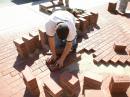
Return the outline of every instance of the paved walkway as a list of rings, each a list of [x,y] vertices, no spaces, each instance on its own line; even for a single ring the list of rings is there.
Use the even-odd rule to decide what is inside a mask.
[[[31,60],[24,61],[20,59],[17,55],[17,52],[12,41],[18,37],[20,37],[32,30],[40,26],[44,25],[45,22],[48,17],[49,16],[45,14],[38,11],[38,6],[39,2],[34,2],[36,3],[32,3],[21,5],[14,5],[3,7],[0,8],[0,14],[1,12],[0,19],[0,69],[0,96],[3,97],[32,97],[28,92],[22,79],[21,72],[24,68],[25,65],[29,65],[32,69],[34,75],[38,78],[42,80],[42,78],[49,74],[50,74],[50,71],[45,67],[47,66],[43,66],[42,60],[43,56],[42,54],[39,55],[39,59],[34,62],[35,63],[31,63],[30,64]],[[104,65],[106,64],[95,65],[93,62],[93,58],[91,52],[90,54],[86,53],[82,53],[82,60],[75,64],[67,67],[66,66],[65,70],[74,71],[76,71],[83,76],[86,71],[91,71],[97,73],[105,73],[125,75],[130,75],[130,66],[126,64],[127,65],[123,66],[119,64],[115,66],[114,66],[110,64]],[[112,21],[116,23],[120,22],[120,18],[124,23],[128,24],[130,21],[130,19],[126,17],[119,15],[114,15],[107,12],[107,4],[105,4],[109,1],[99,2],[98,1],[100,0],[92,0],[94,3],[88,0],[88,2],[85,0],[81,0],[84,1],[78,0],[71,0],[70,3],[72,7],[76,7],[85,9],[89,11],[91,10],[95,10],[99,12],[99,17],[98,24],[101,29],[105,26],[110,25]],[[90,33],[91,34],[87,34],[90,36],[98,30],[96,29]],[[128,28],[128,33],[129,31],[128,26],[127,28],[126,26],[126,31]],[[40,97],[44,97],[41,93]],[[93,5],[97,1],[96,5]],[[78,4],[80,3],[81,5]],[[88,5],[90,6],[85,6]]]

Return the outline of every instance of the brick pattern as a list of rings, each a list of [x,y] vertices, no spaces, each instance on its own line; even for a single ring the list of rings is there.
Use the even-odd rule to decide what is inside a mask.
[[[72,52],[73,53],[70,53],[67,57],[64,62],[63,67],[59,68],[58,64],[57,66],[55,62],[57,61],[55,60],[56,61],[51,60],[54,61],[50,63],[46,62],[46,64],[50,70],[50,71],[54,72],[58,70],[62,69],[62,68],[77,62],[77,61],[81,59],[81,54],[77,54]]]
[[[129,63],[129,55],[128,50],[129,52],[128,47],[129,48],[128,44],[130,43],[129,38],[129,34],[125,32],[123,32],[123,30],[119,27],[116,25],[122,25],[120,24],[113,23],[113,24],[108,25],[106,29],[105,27],[99,31],[101,32],[99,33],[95,33],[94,36],[92,36],[88,39],[84,41],[85,49],[88,52],[92,52],[90,51],[94,52],[93,55],[95,64],[96,63],[103,62],[107,63],[110,62],[115,63],[119,62],[125,64],[126,62]],[[121,44],[126,46],[122,49],[125,49],[124,51],[124,53],[122,54],[118,54],[115,50],[114,51],[115,47],[114,43],[116,43],[116,41],[121,41],[119,42],[124,44]],[[111,30],[113,30],[113,33],[111,33]],[[126,50],[125,48],[127,48]]]

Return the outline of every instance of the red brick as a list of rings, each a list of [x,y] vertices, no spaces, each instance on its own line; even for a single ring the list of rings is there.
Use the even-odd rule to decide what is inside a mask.
[[[80,89],[79,81],[78,78],[77,78],[72,74],[68,72],[65,72],[61,74],[60,77],[60,85],[66,90],[68,94],[72,96],[73,95],[78,95],[76,94],[80,92],[79,88]]]
[[[44,48],[46,47],[44,46],[48,44],[47,36],[46,33],[45,28],[40,27],[39,30],[40,39],[40,43],[43,49]]]
[[[28,90],[32,92],[36,89],[38,88],[37,80],[36,79],[33,75],[30,69],[30,67],[26,66],[24,70],[22,71],[23,77],[23,79],[25,83]]]
[[[126,53],[125,49],[126,49],[127,44],[123,42],[115,42],[113,47],[115,51],[115,52],[120,53]]]
[[[128,55],[120,55],[119,62],[123,63],[124,65],[129,57]]]
[[[20,38],[18,39],[17,39],[13,41],[20,56],[24,58],[25,56],[26,58],[28,54],[27,53],[27,49],[26,49],[24,41]]]
[[[120,57],[119,55],[115,55],[111,60],[111,62],[115,63],[118,62],[118,61]]]
[[[39,35],[38,31],[34,31],[36,30],[32,31],[28,34],[32,37],[33,37],[34,43],[36,47],[36,48],[40,48],[41,43],[40,45]]]
[[[109,12],[115,13],[116,9],[116,7],[117,3],[115,2],[109,2],[108,9]]]
[[[108,95],[106,96],[111,97],[112,86],[113,82],[112,76],[106,76],[103,80],[101,87],[101,90],[104,91],[105,95]]]
[[[83,13],[82,16],[84,18],[87,20],[89,25],[90,25],[90,18],[91,14],[89,13]]]
[[[65,73],[62,73],[60,77],[60,81],[65,83],[69,86],[73,88],[77,87],[79,85],[79,81],[78,78],[75,77],[75,76],[68,72],[63,72]]]
[[[79,19],[80,21],[80,29],[82,32],[86,32],[88,29],[88,25],[89,27],[88,21],[85,19],[80,17]]]
[[[121,75],[123,76],[113,76],[113,83],[112,88],[112,92],[119,92],[117,93],[122,92],[126,92],[128,88],[130,85],[130,76],[125,76]]]
[[[94,73],[90,72],[86,72],[86,74],[84,76],[84,84],[86,88],[99,89],[101,88],[102,80],[103,82],[103,77],[101,75]]]
[[[44,87],[42,88],[45,88],[52,97],[60,97],[60,96],[63,92],[62,88],[50,77],[48,76],[44,79],[43,83],[44,81]]]
[[[33,37],[32,37],[28,35],[24,35],[22,38],[25,43],[25,46],[28,52],[29,53],[27,54],[32,53],[35,51],[35,46],[34,42]]]
[[[97,25],[98,17],[98,13],[96,12],[91,12],[92,16],[90,18],[90,25],[94,26]]]
[[[77,30],[79,31],[80,27],[80,21],[76,21],[75,25],[76,25]]]
[[[99,90],[85,90],[85,97],[108,97],[104,95],[103,91]]]

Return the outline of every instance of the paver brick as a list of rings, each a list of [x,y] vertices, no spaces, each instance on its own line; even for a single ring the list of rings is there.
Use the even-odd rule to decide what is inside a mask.
[[[119,55],[115,55],[110,61],[113,63],[117,63],[120,57]]]
[[[28,34],[34,38],[34,43],[36,47],[34,48],[40,48],[41,46],[40,47],[41,43],[40,45],[39,35],[38,31],[34,31],[36,30],[32,31]]]
[[[115,76],[117,75],[113,76],[113,81],[112,88],[112,92],[117,92],[118,93],[122,92],[126,92],[128,88],[130,85],[130,76],[126,76],[122,75],[123,76]]]
[[[78,31],[79,29],[80,31],[80,21],[76,21],[75,25]]]
[[[79,19],[80,23],[80,29],[82,32],[86,32],[88,29],[88,21],[85,19],[80,17]]]
[[[25,43],[25,46],[27,50],[28,54],[33,53],[35,50],[35,45],[33,37],[32,37],[28,35],[24,35],[22,38]]]
[[[127,51],[125,51],[127,44],[123,42],[115,42],[113,47],[115,51],[115,52],[120,53],[125,53]]]
[[[43,27],[39,28],[40,41],[41,43],[42,48],[45,48],[45,45],[49,44],[48,43],[47,37],[46,33],[45,28],[41,28]]]
[[[109,12],[115,13],[116,9],[116,7],[117,3],[115,2],[109,2],[108,9]]]
[[[13,41],[20,56],[24,58],[25,57],[27,57],[28,53],[27,55],[27,50],[25,44],[25,42],[20,38],[18,39],[17,39]]]
[[[103,77],[100,75],[95,73],[89,72],[87,72],[84,76],[84,84],[86,88],[99,89],[101,88],[102,80],[103,82]]]
[[[90,18],[90,25],[94,25],[93,26],[97,25],[98,17],[98,13],[96,12],[91,12],[92,16]]]

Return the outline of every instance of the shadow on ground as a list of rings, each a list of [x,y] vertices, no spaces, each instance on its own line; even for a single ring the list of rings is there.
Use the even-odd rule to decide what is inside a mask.
[[[12,0],[12,2],[18,5],[24,4],[32,2],[32,5],[34,5],[38,4],[42,2],[42,3],[45,2],[50,1],[48,0],[41,0],[43,1],[39,0]]]

